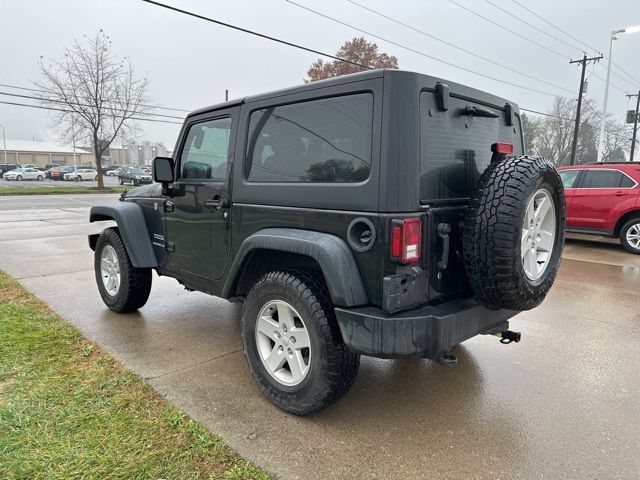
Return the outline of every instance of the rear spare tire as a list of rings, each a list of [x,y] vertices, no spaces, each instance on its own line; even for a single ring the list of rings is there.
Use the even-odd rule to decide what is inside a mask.
[[[518,156],[490,164],[481,176],[469,204],[466,215],[463,243],[465,269],[470,283],[476,295],[487,307],[496,309],[529,310],[540,304],[553,284],[560,262],[564,239],[565,209],[564,189],[560,178],[551,162],[542,157]]]

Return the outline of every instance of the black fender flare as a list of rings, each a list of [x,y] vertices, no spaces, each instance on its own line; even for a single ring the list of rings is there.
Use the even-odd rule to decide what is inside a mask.
[[[229,297],[246,257],[252,250],[261,249],[280,251],[297,254],[309,257],[315,260],[321,268],[332,302],[334,306],[349,307],[368,305],[369,301],[354,257],[346,242],[334,235],[318,232],[287,228],[268,228],[259,231],[246,238],[239,248],[229,271],[221,296],[225,298]]]
[[[132,202],[119,202],[105,205],[91,206],[89,222],[111,220],[115,221],[128,254],[134,267],[141,268],[154,268],[158,266],[157,260],[141,206]],[[89,235],[89,245],[93,251],[99,234]]]

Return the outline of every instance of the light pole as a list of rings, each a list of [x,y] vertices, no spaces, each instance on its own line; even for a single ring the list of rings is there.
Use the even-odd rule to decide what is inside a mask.
[[[5,130],[4,125],[1,125],[0,126],[2,126],[3,144],[4,156],[4,163],[7,164],[7,154],[6,145]]]
[[[631,26],[624,29],[614,30],[611,32],[607,71],[605,86],[605,89],[603,105],[603,112],[601,122],[600,135],[598,144],[597,161],[602,162],[602,157],[604,145],[604,133],[606,120],[609,85],[610,79],[612,60],[613,42],[617,39],[616,35],[622,33],[635,33],[640,32],[640,25],[634,25],[636,26]]]

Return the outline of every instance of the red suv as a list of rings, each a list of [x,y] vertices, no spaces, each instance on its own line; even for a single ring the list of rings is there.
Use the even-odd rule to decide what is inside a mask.
[[[590,233],[619,238],[624,248],[631,253],[640,254],[640,163],[602,163],[557,168],[564,185],[566,201],[566,230],[581,233]]]

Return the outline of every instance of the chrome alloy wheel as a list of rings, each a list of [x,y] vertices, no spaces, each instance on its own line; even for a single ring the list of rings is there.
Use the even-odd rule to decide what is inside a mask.
[[[626,233],[626,239],[629,244],[634,248],[640,250],[640,223],[636,223],[629,228]]]
[[[528,204],[525,214],[521,242],[521,259],[526,276],[531,280],[538,280],[545,272],[549,264],[557,232],[555,206],[550,193],[545,189],[539,189],[532,197]]]
[[[101,276],[105,289],[110,296],[115,296],[118,292],[120,287],[121,277],[119,262],[114,247],[106,244],[101,253],[100,266]]]
[[[288,386],[295,386],[302,382],[306,377],[309,371],[311,362],[311,348],[309,335],[302,318],[292,306],[283,300],[273,300],[266,303],[260,311],[257,318],[255,330],[256,344],[259,356],[266,370],[278,383]]]

